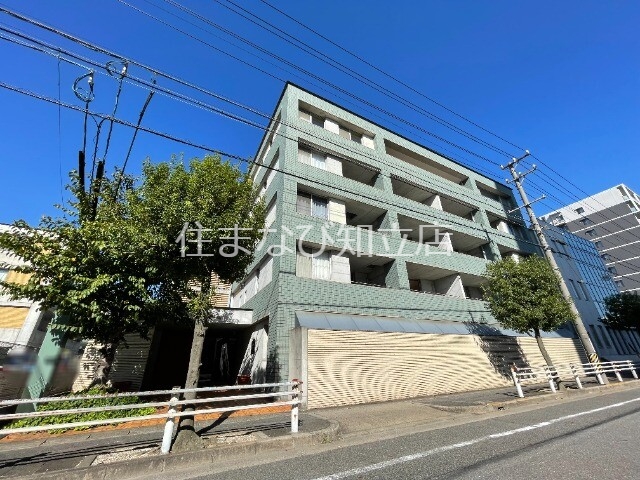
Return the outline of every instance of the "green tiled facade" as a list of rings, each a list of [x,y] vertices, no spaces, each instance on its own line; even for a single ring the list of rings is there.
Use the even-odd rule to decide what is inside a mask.
[[[263,184],[269,174],[272,179],[263,194],[268,206],[275,198],[276,210],[275,220],[247,276],[264,263],[268,247],[283,245],[289,249],[283,256],[273,256],[271,281],[245,303],[232,305],[253,310],[254,320],[269,319],[268,338],[268,379],[285,380],[289,375],[289,338],[296,321],[295,311],[313,311],[409,318],[416,320],[495,323],[481,300],[411,290],[410,272],[447,272],[478,283],[489,261],[511,253],[529,255],[537,252],[527,230],[522,229],[520,238],[490,226],[499,220],[523,223],[519,211],[509,215],[505,204],[517,205],[510,188],[389,131],[292,84],[287,84],[273,116],[273,121],[256,155],[257,163],[269,166],[277,159],[277,172],[254,165],[252,172],[256,184]],[[334,239],[339,237],[344,224],[297,213],[298,190],[345,202],[348,214],[350,205],[357,205],[363,211],[382,211],[381,229],[390,229],[402,219],[409,218],[416,224],[440,225],[451,233],[454,244],[458,237],[472,243],[486,242],[483,258],[456,251],[443,254],[430,247],[428,252],[406,257],[391,257],[387,252],[397,252],[403,241],[401,231],[371,232],[372,254],[388,260],[384,273],[385,287],[301,277],[296,275],[296,235],[287,235],[285,227],[296,233],[297,225],[314,225],[313,229],[305,236],[305,243],[322,244],[322,226]],[[341,158],[358,172],[364,168],[377,170],[375,181],[369,184],[303,163],[298,158],[299,143]],[[420,187],[440,195],[456,208],[460,205],[473,208],[472,220],[419,202],[394,192],[393,182]],[[373,136],[373,149],[298,117],[301,108],[344,125],[356,132]],[[433,165],[438,165],[454,178],[462,178],[461,182],[453,181],[431,171],[387,153],[389,145]],[[486,195],[487,191],[504,198],[504,203]],[[344,245],[337,241],[327,246],[340,250]],[[418,244],[410,239],[403,244],[415,248]],[[236,294],[243,287],[241,282],[233,287]]]

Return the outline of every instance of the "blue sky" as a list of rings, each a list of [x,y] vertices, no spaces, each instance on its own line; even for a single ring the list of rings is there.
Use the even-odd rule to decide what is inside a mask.
[[[636,34],[640,13],[639,2],[564,1],[558,2],[397,1],[393,2],[283,1],[272,4],[427,96],[520,147],[529,149],[540,159],[589,195],[623,182],[639,192],[638,154],[640,147],[640,37]],[[438,141],[313,80],[261,54],[234,39],[161,0],[126,0],[130,3],[169,22],[165,26],[119,2],[1,0],[1,5],[266,113],[272,113],[283,83],[212,49],[219,48],[282,79],[288,79],[461,162],[504,180],[504,175],[495,164],[505,163],[508,158],[444,127],[287,44],[222,6],[225,2],[179,0],[182,5],[328,81],[487,160]],[[1,155],[0,222],[8,223],[20,218],[36,224],[42,214],[57,214],[53,205],[68,197],[63,190],[82,143],[82,115],[0,88],[0,135]],[[152,99],[142,125],[247,158],[254,154],[263,131],[158,94]],[[0,39],[0,81],[80,106],[71,88],[73,81],[87,70]],[[523,152],[415,94],[298,26],[258,0],[232,1],[412,102],[510,154],[517,155]],[[540,215],[585,195],[544,166],[528,183],[531,198],[543,191],[551,197],[535,207]],[[181,153],[187,158],[204,154],[199,150],[140,132],[127,171],[137,173],[145,157],[157,162]],[[17,30],[104,64],[111,59],[0,13],[0,26]],[[135,123],[148,91],[125,82],[116,116]],[[94,111],[108,114],[112,111],[117,85],[114,78],[97,71]],[[265,125],[265,119],[161,78],[160,85]],[[107,170],[121,165],[133,131],[115,125],[107,158]],[[132,66],[130,74],[149,80],[148,71]],[[107,127],[102,133],[98,157],[103,156]],[[181,29],[209,44],[205,45],[176,31]]]

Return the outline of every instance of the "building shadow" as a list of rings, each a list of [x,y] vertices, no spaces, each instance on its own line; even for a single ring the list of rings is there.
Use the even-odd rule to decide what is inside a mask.
[[[518,341],[517,337],[505,335],[496,327],[486,324],[471,322],[466,322],[465,325],[471,334],[476,336],[476,341],[478,345],[486,355],[495,371],[505,379],[511,379],[511,366],[515,364],[519,368],[525,368],[530,366],[522,349]]]

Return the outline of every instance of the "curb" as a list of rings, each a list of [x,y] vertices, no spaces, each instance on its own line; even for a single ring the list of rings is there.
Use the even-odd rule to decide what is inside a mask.
[[[559,400],[570,397],[606,392],[613,389],[623,389],[640,388],[640,381],[628,381],[622,383],[618,382],[605,385],[599,385],[583,389],[567,390],[560,393],[540,395],[501,401],[493,401],[481,404],[467,405],[455,405],[455,406],[432,403],[424,403],[430,407],[443,411],[458,413],[469,413],[480,414],[504,409],[508,407],[529,404],[540,403],[552,400]]]
[[[327,420],[331,425],[315,432],[290,434],[282,437],[269,437],[260,431],[256,433],[261,439],[249,443],[226,445],[217,445],[190,452],[172,453],[165,455],[158,454],[151,456],[92,466],[14,477],[26,480],[42,480],[44,474],[48,480],[105,480],[113,478],[125,478],[136,475],[155,474],[179,470],[190,464],[202,464],[215,463],[219,460],[231,456],[256,454],[260,452],[278,449],[295,448],[300,446],[331,442],[338,437],[339,425],[336,421]]]

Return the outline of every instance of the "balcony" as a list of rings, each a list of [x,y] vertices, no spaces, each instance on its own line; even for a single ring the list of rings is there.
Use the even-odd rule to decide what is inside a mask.
[[[447,167],[442,164],[431,159],[420,155],[406,148],[385,139],[384,143],[387,154],[396,159],[428,172],[441,178],[459,185],[465,185],[469,177],[457,171]]]
[[[393,193],[400,196],[459,217],[473,221],[478,208],[465,203],[422,186],[413,184],[392,176],[391,180]]]
[[[487,239],[477,237],[453,230],[447,226],[430,225],[413,218],[402,215],[398,215],[399,227],[403,236],[410,240],[426,244],[444,251],[450,251],[485,259],[492,259],[491,253]]]
[[[304,144],[300,144],[298,148],[298,161],[311,167],[331,172],[349,179],[371,186],[375,186],[380,171],[356,161],[347,159],[325,152],[318,148]]]
[[[407,271],[411,290],[418,292],[455,297],[465,299],[482,299],[482,291],[480,287],[487,281],[484,277],[469,274],[461,273],[446,269],[428,266],[407,262]]]

